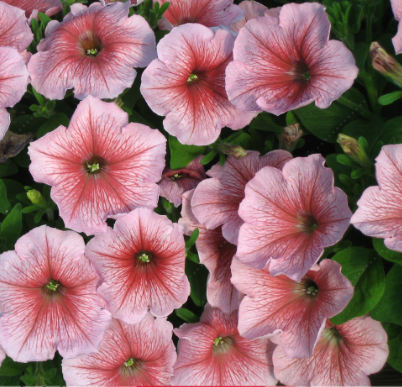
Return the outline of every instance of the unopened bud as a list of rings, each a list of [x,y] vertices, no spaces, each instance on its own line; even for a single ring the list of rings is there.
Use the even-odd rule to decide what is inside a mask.
[[[27,191],[27,196],[28,198],[32,203],[33,204],[41,208],[47,208],[47,204],[46,199],[42,196],[40,192],[34,189]]]
[[[366,154],[364,150],[356,139],[340,133],[338,136],[337,142],[340,144],[344,152],[349,156],[357,163],[362,166],[366,168],[371,165],[370,161]]]
[[[303,132],[299,127],[299,123],[295,123],[288,126],[284,128],[283,132],[280,137],[280,147],[291,152],[294,148],[296,144],[303,134]]]
[[[239,145],[236,145],[224,143],[221,143],[217,145],[216,149],[220,152],[225,154],[226,155],[231,156],[237,159],[241,159],[241,158],[246,156],[247,155],[247,151]]]
[[[402,88],[402,66],[397,62],[395,58],[390,55],[380,46],[378,42],[373,42],[370,47],[370,55],[372,62],[373,67],[379,72],[388,78],[392,82],[398,86]]]

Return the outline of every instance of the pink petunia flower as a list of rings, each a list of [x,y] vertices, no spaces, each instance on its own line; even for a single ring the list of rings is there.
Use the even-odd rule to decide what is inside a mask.
[[[333,245],[340,240],[347,229],[352,214],[349,208],[346,194],[334,185],[334,176],[331,169],[324,167],[325,160],[319,153],[305,157],[299,157],[287,162],[281,171],[270,166],[262,168],[246,186],[245,193],[245,198],[240,205],[239,215],[245,222],[240,229],[237,256],[241,262],[262,270],[268,262],[270,274],[274,276],[283,274],[298,282],[317,261],[323,253],[325,247]]]
[[[272,353],[275,345],[265,338],[250,341],[239,336],[237,329],[237,310],[227,316],[220,309],[213,308],[207,304],[199,323],[189,324],[184,324],[178,329],[174,329],[174,333],[179,337],[178,356],[174,369],[174,375],[172,379],[172,385],[217,386],[274,386],[277,382],[273,375],[272,360]]]
[[[132,6],[133,5],[139,5],[145,1],[143,0],[130,0]],[[112,4],[118,1],[125,1],[123,0],[104,0],[106,4]]]
[[[281,344],[275,349],[273,356],[275,375],[284,385],[311,386],[370,386],[370,379],[366,376],[378,372],[385,364],[389,351],[387,343],[387,335],[381,323],[366,316],[351,320],[341,325],[335,326],[328,320],[311,358],[294,359],[289,357]]]
[[[128,323],[138,323],[147,313],[149,309],[154,316],[164,317],[172,313],[174,309],[180,308],[187,300],[190,293],[190,286],[185,273],[185,246],[182,227],[172,222],[165,216],[161,216],[146,208],[138,208],[116,221],[113,229],[109,228],[102,234],[96,236],[88,243],[86,253],[88,257],[101,279],[101,284],[97,291],[106,301],[108,310],[116,317]]]
[[[170,2],[170,6],[165,13],[159,25],[160,28],[166,30],[170,30],[174,27],[188,23],[197,23],[209,27],[223,26],[229,28],[231,24],[244,18],[244,11],[237,5],[233,4],[233,0],[157,0],[161,4],[168,2]]]
[[[206,178],[204,167],[200,162],[203,156],[198,156],[184,168],[175,170],[168,169],[163,172],[162,179],[159,183],[160,189],[160,195],[173,203],[176,208],[182,203],[182,194],[195,188],[200,182]]]
[[[111,318],[110,314],[103,306],[102,300],[96,293],[96,286],[99,279],[84,255],[85,245],[83,238],[75,232],[57,230],[44,225],[34,229],[19,239],[15,245],[15,250],[2,253],[0,261],[0,309],[2,314],[0,320],[0,342],[4,350],[13,360],[18,362],[43,361],[53,358],[57,349],[64,358],[71,358],[96,351]]]
[[[48,16],[52,16],[54,15],[63,9],[62,5],[60,0],[2,0],[6,3],[15,7],[17,7],[25,11],[27,17],[31,19],[33,17],[37,18],[39,12],[44,13]]]
[[[230,31],[219,29],[215,31],[198,24],[187,24],[174,29],[160,41],[157,47],[158,59],[154,60],[144,72],[142,77],[141,92],[150,107],[155,113],[166,117],[163,123],[166,131],[175,136],[182,144],[205,145],[213,143],[219,136],[221,130],[225,125],[236,130],[248,125],[256,113],[246,113],[237,109],[228,101],[224,87],[225,68],[232,59],[232,51],[235,38]]]
[[[402,148],[401,144],[383,146],[382,150],[376,160],[376,176],[379,186],[368,187],[364,192],[362,196],[357,203],[359,207],[351,219],[351,223],[364,234],[370,236],[378,238],[385,238],[385,244],[389,249],[402,252],[402,208],[400,204],[400,200],[402,196],[401,186],[402,182],[402,157],[401,152]]]
[[[221,227],[211,230],[207,230],[195,217],[192,211],[191,202],[193,195],[194,189],[183,194],[182,212],[181,212],[182,218],[179,219],[179,224],[183,226],[185,235],[191,235],[193,231],[197,228],[199,229],[199,235],[196,241],[196,246],[198,253],[200,262],[205,265],[209,272],[207,284],[207,299],[209,304],[213,307],[219,308],[226,314],[238,309],[241,297],[240,294],[230,281],[231,275],[231,266],[232,260],[236,252],[236,246],[229,243],[223,236]]]
[[[396,20],[399,21],[402,19],[402,1],[400,0],[391,0],[391,4],[393,13]]]
[[[125,88],[131,87],[136,76],[136,72],[133,67],[145,67],[156,57],[154,33],[144,18],[138,15],[127,16],[131,4],[118,2],[104,7],[101,3],[94,3],[87,7],[79,3],[73,4],[70,13],[64,18],[63,22],[53,21],[49,23],[46,29],[46,37],[37,47],[38,53],[32,56],[28,66],[34,88],[49,99],[63,99],[67,89],[74,88],[75,98],[82,99],[89,95],[100,98],[114,98],[123,92]]]
[[[245,195],[244,190],[247,183],[253,178],[257,171],[266,166],[282,169],[286,162],[292,159],[292,155],[289,152],[281,150],[274,150],[261,157],[256,151],[247,152],[246,156],[239,159],[232,157],[228,157],[223,167],[219,164],[212,167],[206,174],[213,179],[208,179],[200,183],[196,189],[191,203],[193,211],[197,219],[209,229],[214,229],[221,225],[223,236],[231,243],[237,245],[239,230],[243,222],[238,214],[239,206]]]
[[[264,16],[265,12],[268,11],[268,8],[256,1],[252,0],[243,0],[239,5],[240,8],[244,10],[244,19],[236,22],[231,25],[230,29],[235,32],[238,33],[242,27],[246,24],[248,20],[254,19],[258,17]]]
[[[78,105],[68,128],[61,126],[31,144],[28,150],[31,160],[30,171],[35,181],[52,186],[51,196],[59,208],[60,215],[68,228],[91,235],[105,231],[107,227],[105,222],[106,218],[115,218],[136,208],[142,206],[153,208],[157,206],[159,188],[156,184],[160,179],[164,164],[166,138],[158,131],[137,123],[128,123],[128,115],[113,103],[107,103],[92,97],[88,97]]]
[[[23,58],[15,48],[7,47],[0,47],[0,87],[1,91],[0,96],[0,140],[2,140],[6,133],[10,124],[10,116],[5,107],[12,107],[21,100],[27,89],[27,86],[29,82],[29,74]]]
[[[155,386],[169,385],[177,355],[172,339],[173,326],[164,319],[155,319],[152,315],[148,314],[142,321],[137,324],[131,325],[114,318],[106,331],[97,353],[82,356],[69,360],[63,359],[62,365],[63,375],[68,386]]]
[[[281,336],[282,347],[289,357],[312,357],[314,347],[325,325],[327,318],[333,317],[344,309],[352,298],[354,291],[353,286],[349,280],[341,274],[341,266],[335,261],[325,259],[308,271],[299,283],[291,280],[285,276],[271,276],[266,268],[259,270],[240,263],[236,258],[232,265],[232,282],[239,291],[246,294],[240,305],[239,312],[239,332],[244,338],[251,339],[274,334],[278,330],[282,331]]]
[[[307,3],[299,4],[291,3],[283,6],[280,10],[278,18],[271,14],[251,20],[241,29],[234,45],[234,61],[226,67],[226,90],[230,101],[239,109],[246,111],[267,111],[277,115],[308,104],[314,100],[318,108],[326,108],[352,86],[358,72],[353,55],[341,41],[329,40],[330,23],[325,12],[325,7],[317,3]]]

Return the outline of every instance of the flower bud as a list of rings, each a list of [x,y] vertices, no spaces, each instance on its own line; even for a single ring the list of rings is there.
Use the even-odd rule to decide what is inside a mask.
[[[27,191],[27,196],[28,198],[32,203],[33,204],[41,208],[47,208],[47,203],[46,199],[42,196],[40,192],[34,189]]]
[[[357,163],[363,167],[367,168],[370,167],[371,163],[364,150],[356,139],[340,133],[338,136],[337,142],[340,144],[344,152],[349,156]]]
[[[243,150],[245,149],[241,147],[242,146],[225,143],[220,143],[216,145],[216,150],[226,155],[231,156],[237,159],[241,159],[241,158],[246,156],[247,155],[247,151]]]
[[[378,42],[373,42],[370,47],[370,55],[372,62],[373,67],[379,72],[388,78],[392,82],[398,86],[402,88],[402,66],[380,46]]]
[[[295,123],[288,126],[284,128],[283,132],[280,137],[280,148],[288,151],[291,152],[294,148],[296,144],[303,134],[303,132],[299,127],[299,123]]]

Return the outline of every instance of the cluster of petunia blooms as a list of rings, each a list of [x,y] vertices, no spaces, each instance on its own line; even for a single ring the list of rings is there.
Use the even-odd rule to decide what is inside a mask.
[[[228,157],[224,165],[216,164],[206,174],[198,156],[183,170],[165,169],[166,137],[156,129],[128,121],[128,116],[117,104],[100,100],[117,98],[136,78],[134,67],[147,67],[142,76],[141,91],[152,111],[165,117],[164,129],[184,144],[201,145],[214,143],[223,127],[242,129],[261,111],[279,114],[313,102],[324,109],[352,85],[358,72],[353,56],[340,41],[329,40],[330,25],[323,6],[317,3],[289,4],[271,10],[251,0],[236,5],[230,0],[172,0],[160,27],[171,30],[156,46],[154,32],[140,15],[128,16],[130,2],[74,4],[62,22],[51,20],[34,56],[25,52],[33,37],[26,21],[38,13],[23,6],[34,3],[41,12],[58,11],[58,1],[12,1],[25,11],[0,1],[0,53],[3,65],[0,69],[1,130],[6,131],[9,121],[7,110],[23,96],[28,82],[48,99],[61,99],[71,87],[80,102],[67,128],[61,126],[29,145],[30,171],[35,181],[52,186],[51,195],[69,232],[42,226],[19,238],[14,249],[0,255],[0,344],[5,353],[17,362],[42,361],[53,358],[57,349],[63,358],[62,367],[66,385],[274,385],[278,382],[291,385],[370,385],[368,375],[380,371],[388,356],[387,335],[380,323],[365,315],[335,327],[329,319],[344,309],[353,295],[353,287],[337,262],[323,258],[324,249],[340,241],[351,222],[366,235],[384,238],[388,247],[402,252],[402,242],[394,214],[401,208],[389,195],[401,197],[402,175],[402,145],[385,145],[377,160],[377,176],[380,186],[367,188],[353,217],[344,192],[334,186],[334,176],[320,154],[294,158],[288,151],[275,150],[263,155],[251,150],[242,158]],[[185,237],[198,228],[197,246],[200,262],[208,268],[207,304],[199,322],[174,329],[166,317],[186,302],[191,290],[185,271]],[[160,194],[182,209],[178,224],[154,212]],[[173,332],[179,338],[177,354],[172,338]],[[80,232],[93,237],[86,246]],[[106,224],[106,218],[116,219],[113,229]]]

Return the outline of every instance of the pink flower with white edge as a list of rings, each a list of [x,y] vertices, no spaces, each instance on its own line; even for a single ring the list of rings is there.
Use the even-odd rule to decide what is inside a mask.
[[[25,11],[27,17],[30,17],[30,20],[33,17],[37,18],[39,12],[44,13],[48,16],[52,16],[54,15],[63,9],[62,5],[60,0],[4,0],[2,1],[8,4],[20,8]]]
[[[256,113],[246,113],[237,109],[228,101],[225,89],[225,68],[232,59],[232,51],[235,38],[230,31],[219,29],[214,31],[200,24],[185,24],[174,29],[160,41],[157,47],[158,58],[151,63],[144,72],[142,77],[141,92],[151,109],[157,114],[166,117],[163,122],[165,130],[172,135],[177,137],[180,143],[194,145],[207,145],[216,141],[220,134],[222,128],[226,126],[232,129],[238,130],[249,124]]]
[[[349,280],[341,274],[341,267],[337,262],[327,259],[322,260],[319,265],[314,265],[298,283],[284,276],[271,276],[266,268],[259,270],[247,265],[242,264],[235,258],[232,264],[232,282],[239,291],[246,294],[240,305],[239,312],[239,333],[248,340],[274,334],[280,330],[282,347],[289,357],[293,358],[308,357],[312,356],[314,347],[325,325],[327,318],[333,317],[344,309],[352,298],[354,291],[353,286]]]
[[[230,28],[234,32],[238,33],[240,30],[247,22],[249,20],[255,19],[255,18],[264,16],[265,12],[268,11],[268,8],[256,1],[252,0],[247,0],[240,2],[239,7],[244,10],[244,19],[243,19],[232,24]]]
[[[2,140],[7,131],[10,124],[10,116],[5,107],[12,107],[21,100],[27,89],[27,86],[29,82],[29,74],[23,58],[15,48],[7,47],[0,47],[0,72],[0,140]]]
[[[195,188],[202,180],[206,179],[205,171],[203,166],[200,161],[203,157],[202,155],[197,157],[186,166],[185,168],[173,170],[169,169],[165,170],[162,175],[162,180],[158,183],[160,187],[160,195],[168,200],[177,208],[182,202],[182,194]]]
[[[335,244],[342,238],[349,225],[349,221],[352,214],[349,208],[346,194],[334,185],[334,176],[331,169],[324,167],[325,160],[320,154],[314,154],[307,157],[299,157],[289,161],[285,164],[282,171],[269,166],[262,168],[246,186],[245,197],[239,208],[239,215],[245,222],[240,229],[237,256],[242,263],[261,269],[268,265],[270,274],[274,276],[283,274],[298,282],[307,273],[323,254],[324,248]]]
[[[145,67],[156,57],[154,33],[144,18],[138,15],[127,16],[131,4],[118,2],[111,5],[105,6],[100,3],[94,3],[87,7],[79,3],[73,4],[70,12],[61,23],[55,20],[50,22],[46,29],[46,36],[37,47],[38,53],[32,56],[28,66],[34,88],[49,99],[63,99],[67,89],[74,88],[75,98],[82,99],[89,95],[100,98],[114,98],[121,94],[125,88],[131,87],[136,76],[135,67]]]
[[[172,385],[215,386],[274,386],[277,382],[273,375],[272,354],[275,345],[265,338],[250,341],[239,336],[237,329],[237,311],[227,315],[218,309],[214,308],[207,304],[199,323],[183,324],[179,329],[174,329],[174,333],[179,337],[177,362],[174,367],[174,375],[172,379]]]
[[[211,230],[221,226],[223,235],[230,243],[237,245],[239,230],[244,221],[238,215],[239,206],[245,195],[244,191],[246,185],[255,175],[257,171],[266,166],[282,169],[286,162],[292,159],[292,155],[288,152],[283,150],[274,150],[261,157],[258,152],[253,151],[247,152],[246,156],[239,159],[232,157],[228,157],[224,165],[217,164],[210,169],[206,174],[213,178],[205,180],[199,184],[195,190],[191,203],[194,214],[199,221]]]
[[[185,245],[182,227],[172,222],[165,216],[158,215],[150,209],[138,208],[115,222],[114,229],[108,228],[103,234],[97,235],[87,244],[86,254],[101,279],[101,283],[97,292],[106,300],[107,306],[113,316],[129,323],[137,323],[147,314],[148,310],[156,317],[165,317],[172,313],[174,309],[180,308],[187,300],[190,293],[190,286],[185,273]]]
[[[314,101],[318,108],[326,108],[352,86],[358,72],[353,55],[341,41],[329,40],[330,23],[325,12],[325,7],[317,3],[306,3],[300,4],[290,3],[281,8],[277,17],[271,14],[251,20],[241,29],[235,43],[233,53],[234,61],[226,67],[226,90],[230,101],[239,109],[246,111],[267,111],[277,115],[306,105]]]
[[[175,347],[172,340],[172,334],[173,326],[164,319],[155,318],[148,313],[142,321],[137,324],[131,325],[117,319],[112,319],[97,352],[89,355],[83,355],[71,360],[63,359],[62,366],[63,376],[68,386],[155,386],[170,385],[170,380],[173,374],[173,366],[177,357]]]
[[[0,320],[0,343],[5,352],[16,362],[44,361],[53,358],[57,349],[64,358],[71,358],[96,351],[111,318],[110,314],[103,306],[103,301],[96,293],[96,286],[99,280],[95,272],[84,255],[85,245],[83,238],[75,232],[57,230],[44,225],[34,229],[19,239],[15,245],[15,250],[2,253],[0,261],[0,309],[2,313]]]
[[[160,29],[170,30],[174,27],[188,23],[197,23],[209,27],[223,26],[229,28],[231,24],[244,18],[244,11],[237,5],[233,4],[233,0],[157,0],[161,5],[169,1],[170,5],[159,24]]]
[[[194,189],[183,194],[182,212],[181,212],[182,218],[179,219],[179,224],[183,226],[185,235],[191,235],[193,231],[197,228],[199,229],[199,235],[195,243],[199,257],[200,262],[205,265],[209,272],[207,284],[207,299],[209,304],[213,307],[219,308],[226,314],[238,309],[241,297],[240,294],[230,281],[232,275],[231,268],[232,259],[236,253],[236,246],[229,243],[222,235],[222,228],[218,227],[213,230],[207,230],[195,217],[192,211],[191,200],[193,196]]]
[[[379,185],[367,188],[357,203],[359,207],[352,217],[351,223],[364,234],[372,237],[385,239],[385,244],[389,249],[402,252],[402,208],[400,204],[402,196],[401,188],[402,180],[402,144],[384,146],[376,160],[376,177]]]
[[[387,343],[387,335],[380,322],[366,316],[351,320],[341,325],[335,326],[328,320],[311,358],[294,359],[287,355],[282,344],[277,345],[273,357],[275,375],[284,385],[305,386],[370,386],[370,379],[366,376],[380,371],[385,364],[389,351]]]
[[[138,123],[128,123],[128,114],[113,103],[107,103],[89,96],[78,105],[68,128],[61,126],[30,144],[28,151],[31,158],[30,171],[35,181],[52,186],[51,196],[59,208],[59,212],[67,227],[79,232],[84,232],[89,235],[106,231],[106,218],[115,218],[129,212],[135,208],[143,206],[153,208],[157,206],[159,188],[156,183],[160,180],[165,161],[166,139],[159,131]]]

